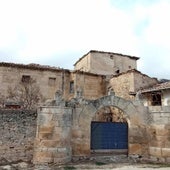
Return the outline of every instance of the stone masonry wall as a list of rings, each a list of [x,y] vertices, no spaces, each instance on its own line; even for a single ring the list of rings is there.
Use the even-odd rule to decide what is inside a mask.
[[[136,61],[137,60],[133,58],[133,59],[127,56],[123,56],[118,54],[101,52],[92,52],[92,51],[80,59],[75,65],[75,70],[79,70],[96,74],[109,75],[114,75],[118,74],[115,72],[118,70],[121,72],[125,72],[128,70],[133,69],[137,69]]]
[[[153,106],[155,107],[149,107],[150,117],[150,126],[148,130],[149,138],[150,136],[149,150],[149,154],[152,161],[159,162],[170,162],[170,107],[166,106],[168,107]]]
[[[105,95],[106,93],[106,86],[105,77],[100,75],[88,74],[87,74],[83,72],[77,72],[75,73],[74,74],[74,79],[73,79],[75,83],[74,88],[75,93],[79,91],[83,97],[83,98],[90,99],[96,99],[101,97]]]
[[[63,107],[57,106],[50,106],[46,107],[41,107],[38,112],[37,127],[37,129],[35,141],[34,156],[33,160],[34,164],[54,163],[58,164],[65,163],[71,161],[71,158],[72,154],[70,141],[71,137],[71,116],[72,112],[70,108]]]
[[[129,70],[128,72],[120,74],[119,76],[113,76],[113,77],[110,81],[110,85],[114,91],[116,96],[118,96],[128,100],[134,99],[134,96],[131,94],[137,94],[135,93],[141,89],[146,88],[150,86],[158,83],[157,79],[149,77],[141,73],[136,70]]]
[[[154,162],[170,162],[170,107],[147,107],[143,106],[141,102],[136,100],[136,101],[125,100],[125,99],[115,96],[113,94],[100,98],[96,100],[86,100],[81,98],[77,99],[73,99],[67,103],[67,108],[61,101],[61,105],[56,104],[51,106],[45,106],[41,107],[38,113],[37,124],[37,132],[35,141],[34,156],[33,162],[36,164],[41,164],[54,163],[59,164],[69,162],[71,161],[72,157],[87,157],[91,156],[91,122],[95,120],[95,116],[98,111],[104,107],[111,106],[115,107],[121,110],[128,124],[128,156],[132,156],[135,155],[145,159]]]
[[[28,162],[32,160],[33,154],[34,141],[36,129],[36,120],[37,116],[36,111],[13,110],[0,110],[0,164],[5,163],[21,161],[26,161]]]
[[[110,85],[115,93],[115,95],[123,98],[128,100],[131,99],[129,100],[133,99],[133,96],[130,96],[129,93],[130,91],[134,91],[134,88],[133,73],[129,72],[130,73],[119,75],[121,76],[116,76],[111,79],[110,81]]]
[[[37,84],[39,87],[43,97],[45,100],[50,99],[54,99],[54,95],[56,91],[61,90],[59,91],[63,91],[64,98],[67,98],[69,94],[69,79],[70,75],[69,71],[61,70],[48,70],[30,69],[19,67],[6,67],[0,66],[0,80],[1,84],[0,89],[0,94],[4,95],[5,97],[8,96],[8,88],[10,87],[14,87],[20,83],[22,79],[22,76],[29,76],[34,79],[35,79]]]

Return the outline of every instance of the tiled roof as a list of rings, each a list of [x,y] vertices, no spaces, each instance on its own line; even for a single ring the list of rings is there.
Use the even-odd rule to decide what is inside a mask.
[[[138,60],[140,58],[135,56],[125,55],[120,53],[108,52],[100,51],[94,50],[92,50],[90,51],[86,54],[81,57],[74,65],[74,66],[79,62],[90,53],[103,53],[113,55],[117,55],[130,58],[136,60]]]
[[[169,82],[161,83],[155,85],[149,88],[140,90],[139,92],[142,93],[144,93],[156,91],[168,89],[170,89],[170,80]]]
[[[114,77],[118,77],[125,74],[130,73],[137,73],[142,75],[145,76],[150,77],[148,75],[144,74],[139,71],[135,69],[132,69],[128,70],[126,72],[122,72],[118,74],[111,76]]]
[[[65,71],[70,71],[66,69],[62,69],[58,67],[54,67],[46,65],[34,64],[35,63],[27,64],[28,65],[24,64],[9,63],[4,62],[0,62],[0,68],[1,66],[4,67],[9,67],[20,68],[27,69],[36,70],[40,70],[44,71],[42,70],[51,71],[60,71],[64,70]]]

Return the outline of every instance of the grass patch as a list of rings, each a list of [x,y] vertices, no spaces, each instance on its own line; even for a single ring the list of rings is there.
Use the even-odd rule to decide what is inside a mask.
[[[165,164],[167,163],[163,164],[157,164],[161,167],[170,167],[170,164]]]
[[[106,163],[102,162],[95,162],[95,164],[99,166],[106,165]]]
[[[73,166],[68,166],[64,167],[64,170],[73,170],[77,169]]]

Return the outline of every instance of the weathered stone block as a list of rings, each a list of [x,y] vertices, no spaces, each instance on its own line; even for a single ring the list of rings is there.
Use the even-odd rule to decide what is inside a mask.
[[[149,141],[150,146],[155,147],[156,147],[160,148],[165,147],[165,142],[154,140],[150,140],[152,141]]]
[[[71,157],[67,157],[63,158],[62,157],[60,158],[54,158],[54,163],[59,164],[67,163],[71,161]]]
[[[49,148],[53,147],[57,147],[61,145],[61,141],[59,140],[41,140],[43,141],[39,142],[39,147],[45,147]]]
[[[90,145],[87,143],[80,143],[76,142],[78,143],[74,143],[73,150],[73,155],[79,156],[78,155],[80,156],[85,155],[89,155],[90,153]]]
[[[138,144],[129,144],[129,154],[134,154],[141,155],[142,153],[142,145]]]
[[[149,147],[149,154],[152,156],[158,157],[162,157],[162,148],[154,147]]]
[[[170,148],[162,148],[162,156],[165,157],[170,157]]]
[[[53,154],[54,153],[50,152],[45,151],[47,152],[41,151],[35,151],[34,154],[34,161],[33,159],[34,163],[52,163],[54,161],[53,158]]]
[[[77,129],[73,129],[72,132],[72,137],[73,139],[76,138],[74,139],[81,138],[83,137],[82,132],[81,130]]]
[[[68,156],[69,154],[71,157],[71,154],[65,153],[59,152],[61,153],[57,152],[54,152],[53,155],[54,158],[64,158]]]
[[[167,163],[170,163],[170,157],[166,157],[165,159]]]
[[[53,114],[39,114],[38,116],[38,120],[37,121],[38,125],[45,125],[43,126],[48,125],[52,122],[53,116]]]
[[[167,148],[170,148],[170,141],[166,140],[168,141],[165,141],[165,146],[163,147]]]
[[[39,133],[52,133],[54,128],[54,126],[48,125],[49,126],[45,125],[47,126],[39,126],[38,131],[39,129]]]
[[[48,139],[52,139],[52,133],[39,133],[38,136],[39,139],[46,139],[44,140]]]
[[[156,135],[159,136],[163,136],[167,135],[168,132],[166,128],[165,130],[165,125],[156,125],[155,129],[156,131]]]

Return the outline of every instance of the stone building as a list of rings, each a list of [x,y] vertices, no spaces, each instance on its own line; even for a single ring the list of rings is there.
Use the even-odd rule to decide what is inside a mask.
[[[118,75],[113,75],[109,82],[108,90],[110,90],[115,93],[115,95],[123,98],[129,100],[134,100],[138,91],[144,89],[151,87],[154,85],[158,84],[158,80],[156,78],[152,78],[147,75],[143,74],[140,72],[134,69],[132,70],[128,70],[127,72],[121,73]]]
[[[38,128],[35,142],[34,163],[47,163],[52,162],[59,163],[63,163],[71,161],[72,157],[89,157],[94,154],[100,153],[123,153],[129,156],[134,155],[156,162],[170,162],[170,135],[169,131],[170,123],[170,107],[148,107],[144,106],[139,93],[141,91],[142,96],[146,91],[144,89],[158,85],[158,80],[143,74],[136,70],[136,61],[138,58],[115,54],[96,51],[91,51],[81,58],[75,65],[75,70],[80,71],[84,71],[89,74],[94,73],[99,73],[104,75],[103,77],[105,81],[105,96],[88,100],[82,93],[81,97],[74,98],[67,102],[67,107],[63,107],[63,101],[54,105],[43,106],[40,108],[38,122]],[[119,64],[114,64],[119,60]],[[89,88],[91,87],[89,82]]]
[[[150,88],[146,88],[138,91],[138,96],[139,94],[140,99],[144,104],[144,106],[170,106],[170,82],[167,82],[163,83],[159,83],[153,86],[150,86]]]
[[[156,162],[170,162],[170,121],[169,92],[169,83],[158,85],[158,80],[145,75],[138,71],[136,62],[139,58],[137,57],[107,52],[91,51],[75,63],[75,70],[72,71],[68,70],[51,67],[36,65],[25,65],[5,63],[0,63],[0,79],[2,84],[0,92],[6,94],[8,85],[13,85],[30,77],[35,78],[45,98],[51,100],[39,107],[36,128],[36,133],[33,152],[33,162],[36,164],[57,163],[57,164],[69,162],[74,157],[78,158],[83,157],[89,157],[94,154],[102,153],[109,154],[123,153],[129,156],[133,155]],[[161,100],[165,105],[160,105],[157,100],[155,105],[150,107],[148,95],[155,99],[152,94],[155,92],[159,100],[161,91]],[[31,156],[29,151],[29,158]]]
[[[54,99],[56,91],[61,91],[62,93],[62,97],[66,100],[67,100],[74,97],[78,95],[84,95],[82,96],[88,99],[92,99],[100,97],[106,94],[105,81],[105,76],[96,74],[83,72],[79,71],[72,71],[65,69],[56,68],[56,67],[45,66],[34,64],[25,65],[23,64],[5,63],[1,62],[3,63],[0,63],[0,79],[1,83],[0,90],[0,94],[6,97],[8,96],[8,91],[9,87],[13,88],[19,84],[20,82],[29,81],[31,78],[35,80],[40,89],[40,91],[43,97],[43,102],[50,99],[50,100]]]
[[[92,50],[78,60],[75,64],[75,70],[71,71],[72,70],[63,69],[55,67],[46,66],[35,64],[30,64],[26,65],[22,64],[6,63],[0,62],[0,82],[1,80],[0,94],[6,97],[8,96],[8,91],[9,87],[13,87],[17,86],[20,82],[27,81],[32,78],[36,80],[37,85],[39,86],[43,101],[50,100],[54,99],[56,91],[62,92],[63,99],[68,100],[74,97],[79,96],[88,99],[96,99],[105,95],[108,94],[109,90],[112,86],[114,88],[114,92],[119,96],[128,99],[134,96],[135,92],[139,87],[136,88],[137,84],[141,79],[140,88],[147,87],[157,81],[149,77],[146,82],[143,77],[148,77],[141,74],[137,71],[129,71],[137,69],[137,65],[136,61],[140,58],[137,57],[115,53],[107,52],[96,51]],[[123,87],[124,91],[120,92],[120,87]]]
[[[92,51],[90,51],[79,59],[74,65],[75,66],[75,70],[79,70],[92,73],[104,75],[115,75],[120,73],[125,72],[132,69],[137,69],[137,63],[136,63],[139,58],[134,56],[125,55],[111,52],[107,52],[91,50]]]

